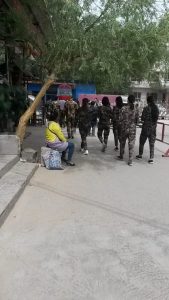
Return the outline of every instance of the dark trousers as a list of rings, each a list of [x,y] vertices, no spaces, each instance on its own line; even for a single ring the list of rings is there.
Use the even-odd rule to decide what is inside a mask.
[[[64,160],[67,153],[68,156],[68,161],[71,161],[73,156],[75,145],[74,147],[74,143],[70,142],[68,142],[68,146],[66,150],[63,152],[62,153],[62,157]]]
[[[101,143],[102,143],[104,142],[107,146],[109,134],[110,130],[110,126],[106,125],[99,124],[98,127],[98,137]]]
[[[89,131],[89,127],[85,127],[87,128],[79,126],[79,130],[81,137],[81,149],[87,150],[87,138]]]
[[[94,120],[91,121],[91,126],[89,130],[89,134],[92,134],[92,136],[95,136],[95,132],[97,123],[97,120],[92,121]]]
[[[64,110],[61,110],[60,113],[60,117],[59,122],[61,127],[64,126],[65,126],[65,114]]]
[[[143,155],[144,146],[146,142],[147,138],[149,141],[150,155],[150,159],[153,159],[154,157],[154,148],[156,137],[156,130],[153,130],[148,133],[144,132],[146,131],[142,131],[140,136],[139,151],[139,155]]]
[[[118,147],[118,143],[120,142],[120,138],[121,134],[120,127],[118,126],[113,126],[113,131],[114,137],[115,147]]]

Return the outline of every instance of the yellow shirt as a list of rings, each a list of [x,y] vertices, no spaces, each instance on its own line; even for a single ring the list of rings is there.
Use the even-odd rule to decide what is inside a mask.
[[[53,121],[51,122],[49,122],[48,126],[45,131],[45,135],[47,143],[48,142],[56,142],[57,140],[60,141],[66,142],[66,139],[63,133],[59,124]]]

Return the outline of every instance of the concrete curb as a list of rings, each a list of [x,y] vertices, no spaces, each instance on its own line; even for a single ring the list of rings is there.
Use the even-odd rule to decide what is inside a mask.
[[[2,226],[8,216],[15,205],[20,196],[23,192],[26,186],[27,185],[34,174],[38,167],[38,165],[36,164],[24,163],[18,162],[12,169],[12,170],[7,173],[0,181],[0,196],[1,194],[0,201],[0,227]]]
[[[12,154],[10,158],[9,155],[4,162],[4,167],[3,165],[1,169],[0,167],[0,179],[16,164],[19,160],[19,156],[12,156]],[[0,157],[1,159],[1,155]]]

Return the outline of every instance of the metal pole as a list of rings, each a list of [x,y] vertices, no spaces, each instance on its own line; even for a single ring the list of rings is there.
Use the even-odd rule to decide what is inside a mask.
[[[6,41],[5,44],[5,53],[6,67],[7,79],[10,85],[10,81],[9,66],[9,59],[8,46],[6,45]]]
[[[162,142],[164,142],[164,138],[165,130],[165,124],[163,122],[162,133]]]
[[[43,118],[42,116],[43,120],[43,125],[45,125],[46,117],[46,92],[43,98],[43,103],[42,112]]]

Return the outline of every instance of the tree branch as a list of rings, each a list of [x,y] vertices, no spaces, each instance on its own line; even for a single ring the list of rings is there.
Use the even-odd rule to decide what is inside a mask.
[[[101,13],[96,19],[93,23],[88,26],[85,31],[85,34],[89,32],[93,27],[94,29],[94,27],[100,20],[105,14],[108,10],[109,8],[110,3],[111,5],[111,0],[108,0],[103,11]]]

